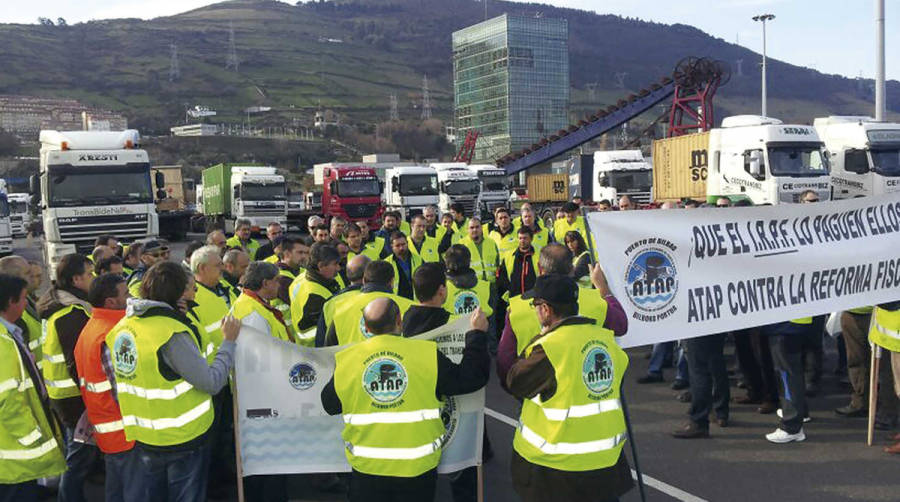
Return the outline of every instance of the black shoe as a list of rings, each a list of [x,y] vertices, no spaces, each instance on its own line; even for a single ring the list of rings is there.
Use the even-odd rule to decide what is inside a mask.
[[[678,394],[676,398],[679,402],[688,403],[692,402],[692,395],[691,391],[688,390]]]
[[[649,373],[637,379],[637,384],[659,383],[664,381],[663,376],[660,374],[653,373]]]
[[[677,379],[672,383],[671,388],[674,390],[683,390],[688,388],[689,386],[689,382],[685,380],[681,379]]]
[[[851,405],[841,407],[834,409],[835,413],[841,416],[848,417],[862,417],[867,416],[868,412],[867,408],[861,407],[855,407]]]
[[[676,438],[686,439],[705,438],[709,438],[709,432],[708,427],[702,427],[694,422],[690,421],[679,428],[672,432],[672,436]]]
[[[874,427],[876,430],[889,431],[894,430],[897,425],[897,420],[884,419],[877,416],[874,422]]]

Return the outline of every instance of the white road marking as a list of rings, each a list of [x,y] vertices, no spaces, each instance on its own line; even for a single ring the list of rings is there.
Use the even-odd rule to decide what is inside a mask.
[[[678,488],[649,476],[645,473],[642,475],[645,485],[660,491],[677,500],[684,502],[708,502],[704,499],[693,495]],[[518,426],[518,421],[510,417],[489,408],[485,408],[485,414],[514,428]],[[632,469],[632,477],[636,480],[636,472]]]

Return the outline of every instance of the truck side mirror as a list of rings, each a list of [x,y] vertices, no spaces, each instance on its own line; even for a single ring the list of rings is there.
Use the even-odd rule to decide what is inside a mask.
[[[157,188],[160,189],[164,188],[165,184],[165,178],[164,174],[160,171],[156,171],[154,177],[155,175],[155,183]]]
[[[40,192],[40,188],[39,179],[38,175],[31,175],[29,179],[29,191],[32,197],[39,197]]]
[[[392,192],[399,192],[399,178],[395,176],[391,178],[392,186]]]
[[[165,199],[167,196],[166,190],[160,189],[156,191],[156,198],[160,200]]]
[[[759,177],[761,174],[761,166],[759,158],[751,158],[749,162],[750,173],[755,177]]]

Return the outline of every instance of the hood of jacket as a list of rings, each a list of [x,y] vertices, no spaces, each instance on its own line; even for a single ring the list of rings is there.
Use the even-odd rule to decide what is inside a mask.
[[[77,304],[85,308],[90,315],[92,307],[86,299],[86,295],[79,291],[73,291],[56,288],[52,288],[39,298],[36,306],[38,314],[44,320],[57,311],[68,306]]]
[[[170,310],[174,310],[170,305],[164,302],[135,298],[128,298],[126,309],[126,317],[140,317],[152,308],[164,308]]]
[[[452,274],[448,272],[447,279],[460,289],[470,289],[476,287],[478,280],[474,271],[471,268],[458,273]]]

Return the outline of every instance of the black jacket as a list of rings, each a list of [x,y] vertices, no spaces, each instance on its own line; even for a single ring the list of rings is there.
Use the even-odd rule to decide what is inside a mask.
[[[533,251],[526,256],[517,248],[514,253],[514,263],[512,271],[506,270],[506,261],[502,260],[498,276],[497,285],[499,294],[508,291],[510,297],[518,296],[529,290],[533,287],[537,277],[537,272],[534,268],[532,259]]]
[[[466,344],[460,364],[455,364],[441,352],[437,351],[437,372],[436,395],[439,400],[443,397],[471,393],[481,388],[487,383],[490,372],[490,358],[487,351],[485,332],[473,330],[466,333]],[[405,318],[412,318],[418,328],[426,328],[425,332],[441,325],[438,320],[444,317],[439,311],[446,312],[443,308],[437,307],[413,306],[408,310],[404,319],[404,325],[408,324]],[[342,414],[342,405],[337,395],[333,377],[322,391],[321,397],[324,410],[331,415]],[[413,336],[417,333],[403,331],[403,336]],[[430,326],[426,321],[435,323]],[[381,336],[396,336],[394,335],[377,335]]]
[[[301,319],[297,320],[296,319],[298,330],[302,332],[317,326],[320,317],[322,313],[322,308],[326,300],[329,299],[316,294],[311,294],[303,308]],[[321,285],[334,295],[341,289],[338,283],[335,279],[326,279],[317,273],[319,272],[310,269],[306,271],[306,276],[307,280],[315,282]]]

